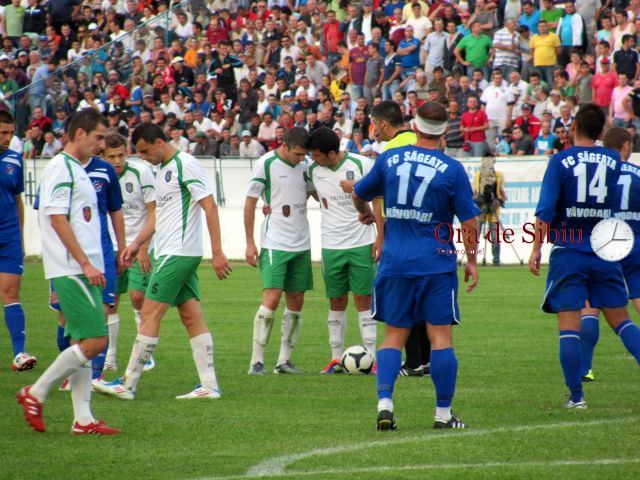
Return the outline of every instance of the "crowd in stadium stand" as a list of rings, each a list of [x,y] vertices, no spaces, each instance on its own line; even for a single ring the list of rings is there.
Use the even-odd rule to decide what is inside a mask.
[[[443,102],[451,113],[444,149],[453,156],[549,154],[571,146],[570,126],[580,104],[594,102],[606,112],[610,125],[628,128],[634,139],[634,151],[640,150],[640,56],[636,48],[640,34],[640,0],[581,0],[575,3],[549,0],[442,0],[406,2],[402,0],[324,1],[316,0],[199,0],[176,2],[149,0],[4,0],[1,9],[0,90],[4,102],[15,111],[25,157],[50,156],[62,148],[66,117],[81,108],[96,108],[108,117],[110,126],[127,136],[139,122],[150,121],[163,126],[175,147],[198,155],[254,157],[280,146],[286,129],[299,125],[311,130],[325,125],[339,133],[344,151],[376,156],[385,144],[377,140],[368,115],[371,106],[383,100],[397,100],[408,121],[424,101]]]

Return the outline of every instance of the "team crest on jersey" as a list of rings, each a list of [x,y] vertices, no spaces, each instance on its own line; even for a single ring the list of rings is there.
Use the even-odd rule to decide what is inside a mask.
[[[169,183],[171,181],[172,173],[170,170],[166,172],[165,177],[165,182]]]
[[[131,182],[127,182],[125,185],[125,188],[128,193],[132,193],[133,191],[133,184]]]
[[[328,210],[328,203],[327,199],[323,197],[321,200],[322,204],[326,210],[327,208]]]
[[[92,182],[94,186],[96,192],[99,193],[102,191],[104,184],[103,182],[96,180]]]
[[[8,175],[12,175],[14,171],[14,169],[12,165],[8,164],[5,166],[5,170]]]
[[[90,221],[92,217],[92,211],[90,206],[86,206],[82,208],[83,214],[83,215],[86,222],[90,222]]]
[[[355,179],[354,172],[352,171],[347,171],[346,174],[346,179],[351,181]]]
[[[286,217],[289,217],[291,212],[291,207],[288,205],[284,205],[282,208],[283,215]]]

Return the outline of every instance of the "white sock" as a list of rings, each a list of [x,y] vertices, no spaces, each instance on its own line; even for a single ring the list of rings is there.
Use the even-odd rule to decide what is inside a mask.
[[[137,328],[137,332],[139,332],[141,324],[141,311],[136,309],[134,309],[134,320],[136,324]]]
[[[158,337],[151,337],[140,334],[139,333],[133,346],[131,356],[129,360],[124,378],[124,383],[126,388],[134,392],[136,391],[137,383],[143,370],[145,364],[153,353],[158,343]]]
[[[452,416],[450,407],[436,407],[436,412],[435,419],[437,420],[444,421],[446,422],[450,420]]]
[[[119,316],[116,312],[115,314],[108,315],[107,322],[109,341],[108,349],[106,355],[106,362],[112,364],[115,362],[117,351],[117,342],[119,331],[120,321]]]
[[[218,390],[218,385],[214,365],[214,346],[212,336],[210,332],[206,332],[190,339],[193,356],[198,372],[201,384],[203,388],[213,389]]]
[[[89,360],[82,352],[78,344],[74,344],[59,354],[54,361],[37,380],[35,384],[31,387],[30,392],[36,399],[42,403],[46,400],[46,396],[51,388],[59,383],[74,372]]]
[[[289,361],[290,361],[293,349],[297,343],[299,337],[302,321],[302,316],[301,312],[292,311],[286,308],[285,309],[282,319],[281,330],[281,345],[277,365],[280,365]]]
[[[258,362],[264,364],[264,353],[274,318],[274,311],[261,304],[254,318],[253,341],[252,357],[251,362],[252,365]],[[262,331],[264,320],[265,319],[270,322],[269,335]],[[265,339],[265,334],[267,338]]]
[[[393,412],[394,407],[392,399],[388,398],[383,398],[378,400],[378,412],[379,412],[383,410],[387,410]]]
[[[372,317],[371,312],[369,310],[358,313],[359,319],[359,324],[362,340],[365,347],[373,356],[375,359],[376,351],[377,327],[377,322]]]
[[[69,385],[71,390],[71,394],[74,413],[74,420],[83,425],[87,425],[96,421],[92,414],[90,405],[92,388],[91,382],[92,378],[92,370],[91,363],[87,362],[75,371],[69,378]]]
[[[330,310],[328,316],[329,343],[332,351],[332,359],[341,359],[344,349],[344,341],[346,330],[346,325],[347,315],[346,311],[336,311]]]

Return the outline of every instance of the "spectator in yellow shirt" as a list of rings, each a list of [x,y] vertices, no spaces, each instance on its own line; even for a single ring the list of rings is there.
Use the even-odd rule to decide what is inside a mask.
[[[540,20],[538,24],[539,33],[532,36],[529,43],[531,50],[531,54],[533,58],[534,65],[541,73],[545,80],[549,85],[553,84],[553,69],[557,63],[558,56],[561,50],[561,45],[559,37],[554,33],[550,33],[546,21]]]

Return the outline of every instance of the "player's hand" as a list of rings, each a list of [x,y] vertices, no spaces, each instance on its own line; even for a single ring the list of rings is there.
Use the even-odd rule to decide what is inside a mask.
[[[475,263],[468,263],[465,267],[465,283],[468,283],[471,278],[471,283],[467,287],[467,293],[468,293],[474,290],[478,283],[478,276],[477,267]]]
[[[265,203],[263,206],[262,211],[263,215],[266,216],[270,215],[272,212],[270,205]]]
[[[370,225],[374,223],[375,221],[375,216],[373,212],[369,209],[366,210],[368,211],[362,212],[359,215],[359,221],[364,224],[366,225]]]
[[[227,258],[221,250],[219,253],[214,253],[212,259],[212,264],[217,276],[220,280],[224,280],[229,276],[232,270],[228,262]]]
[[[540,273],[541,255],[541,251],[537,249],[534,249],[531,254],[529,261],[529,268],[532,274],[539,277]]]
[[[124,263],[122,259],[122,257],[123,251],[119,251],[116,258],[117,272],[118,276],[119,275],[126,271],[127,267]]]
[[[91,285],[96,286],[100,286],[104,288],[106,285],[106,279],[102,272],[95,267],[90,263],[88,263],[82,267],[83,273],[86,277]]]
[[[344,179],[340,181],[340,185],[344,192],[347,193],[352,193],[355,182],[354,180],[348,180]]]
[[[136,258],[138,253],[139,247],[135,240],[130,245],[126,247],[121,256],[122,261],[124,265],[128,268],[132,266]]]
[[[247,246],[245,254],[245,258],[248,264],[254,267],[258,267],[258,252],[256,247],[255,244],[252,244]]]
[[[372,256],[374,260],[374,262],[378,262],[381,256],[383,244],[383,239],[377,239],[375,243],[374,241],[372,252]]]
[[[151,261],[149,256],[148,249],[144,248],[141,248],[138,253],[137,258],[141,272],[147,274],[151,272]]]

